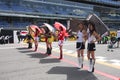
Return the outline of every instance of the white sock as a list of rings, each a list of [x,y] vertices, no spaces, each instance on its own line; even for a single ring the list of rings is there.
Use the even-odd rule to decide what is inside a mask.
[[[92,72],[93,66],[94,68],[95,61],[96,60],[93,59],[89,60],[89,67],[88,71],[91,72]]]
[[[78,62],[79,68],[82,68],[83,62],[83,58],[82,57],[78,57]]]

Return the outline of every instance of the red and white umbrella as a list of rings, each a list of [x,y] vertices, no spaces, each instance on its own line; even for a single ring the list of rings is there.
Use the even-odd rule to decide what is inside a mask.
[[[60,29],[61,26],[65,32],[66,31],[66,27],[62,24],[58,22],[56,22],[55,21],[54,26],[57,30],[61,30]]]
[[[64,36],[67,36],[65,37],[71,36],[66,32],[65,32]]]
[[[36,29],[38,29],[39,33],[42,33],[42,31],[38,26],[34,25],[30,25],[29,27],[35,34]]]
[[[54,26],[57,30],[61,30],[60,29],[61,26],[63,28],[64,36],[68,37],[69,35],[66,31],[66,27],[62,24],[58,22],[55,22]]]

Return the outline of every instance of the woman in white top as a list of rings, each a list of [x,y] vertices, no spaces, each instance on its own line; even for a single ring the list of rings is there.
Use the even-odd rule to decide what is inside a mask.
[[[79,68],[78,66],[79,70],[81,68],[83,68],[84,52],[85,46],[85,42],[87,38],[85,37],[87,37],[87,33],[83,22],[82,22],[78,24],[79,29],[77,33],[77,40],[76,45],[77,53]]]
[[[96,31],[95,26],[92,22],[89,22],[88,25],[88,42],[87,55],[89,62],[89,67],[88,71],[90,72],[94,72],[95,56],[95,51],[94,53],[95,49],[96,51],[95,42],[97,42],[101,39],[99,35]]]

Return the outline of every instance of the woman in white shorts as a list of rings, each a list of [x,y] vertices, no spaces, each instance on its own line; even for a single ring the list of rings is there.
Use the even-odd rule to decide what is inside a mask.
[[[78,25],[79,31],[78,29],[77,36],[76,47],[77,51],[78,63],[79,66],[78,67],[79,69],[83,68],[84,52],[85,46],[85,42],[87,38],[87,31],[86,30],[83,22],[79,23]]]
[[[60,55],[59,59],[62,59],[63,57],[63,53],[62,48],[65,36],[64,33],[65,33],[62,27],[61,26],[58,34],[58,43],[60,51]]]
[[[89,22],[88,25],[88,31],[89,29],[88,34],[88,41],[87,54],[88,59],[89,63],[89,67],[88,71],[90,72],[94,72],[95,56],[95,51],[96,49],[95,42],[97,42],[101,39],[99,35],[96,31],[95,26],[92,22]]]

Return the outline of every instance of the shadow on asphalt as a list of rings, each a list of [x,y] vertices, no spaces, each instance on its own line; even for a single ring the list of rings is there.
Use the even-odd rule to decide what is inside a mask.
[[[26,50],[24,51],[20,51],[18,52],[25,53],[30,53],[35,51],[30,50]]]
[[[56,63],[60,62],[60,60],[56,58],[52,58],[48,59],[42,59],[41,58],[40,63]]]
[[[54,67],[47,72],[49,74],[54,74],[67,75],[67,79],[65,80],[98,80],[98,79],[93,73],[89,73],[87,70],[83,70],[79,71],[76,67],[65,67],[61,66],[58,66]]]
[[[32,58],[44,58],[48,56],[48,55],[40,53],[34,53],[30,54],[26,54],[28,55]]]
[[[30,49],[26,47],[21,47],[23,48],[15,48],[18,49],[20,53],[28,53],[35,52],[35,51]]]
[[[27,47],[23,47],[21,48],[15,48],[19,50],[24,50],[29,49]]]
[[[45,53],[35,52],[36,51],[23,47],[25,48],[15,48],[18,49],[19,52],[22,53],[26,53],[26,55],[30,56],[32,58],[44,58],[48,56],[49,55],[43,54]]]

